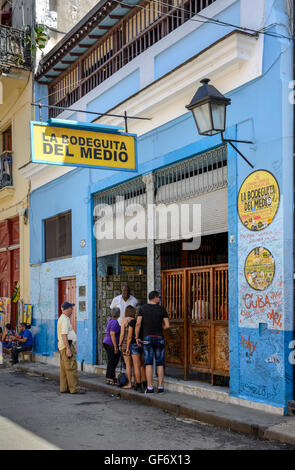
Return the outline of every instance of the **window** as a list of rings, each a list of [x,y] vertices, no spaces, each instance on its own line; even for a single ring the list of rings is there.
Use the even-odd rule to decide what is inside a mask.
[[[0,190],[7,186],[12,186],[13,182],[12,181],[12,131],[10,127],[4,131],[1,136],[2,138],[2,151],[0,154]]]
[[[50,11],[54,11],[57,12],[57,0],[49,0],[49,9]]]
[[[12,131],[10,126],[7,130],[2,133],[2,152],[11,152],[12,150]]]
[[[72,254],[72,216],[71,212],[67,212],[45,220],[44,226],[45,232],[45,261],[55,260],[61,258],[70,257]]]
[[[8,26],[12,26],[12,11],[11,2],[10,2],[6,0],[3,0],[0,2],[1,6],[1,25]]]

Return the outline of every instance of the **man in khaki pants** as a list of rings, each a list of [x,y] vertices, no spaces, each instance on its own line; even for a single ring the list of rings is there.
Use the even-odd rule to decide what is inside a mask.
[[[58,343],[58,347],[60,354],[60,393],[84,394],[85,390],[80,388],[79,385],[77,370],[76,353],[76,334],[73,329],[70,320],[71,315],[75,304],[71,304],[68,302],[64,302],[61,307],[62,311],[62,315],[59,317],[57,325]]]

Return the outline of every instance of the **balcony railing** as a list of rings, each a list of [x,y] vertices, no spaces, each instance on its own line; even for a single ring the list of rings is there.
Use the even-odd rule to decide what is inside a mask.
[[[49,87],[49,104],[58,107],[69,107],[110,77],[125,65],[204,9],[217,0],[170,0],[166,3],[155,0],[148,0],[141,4],[141,9],[136,8],[132,16],[122,20],[85,53],[69,70],[56,79]],[[50,117],[55,117],[62,112],[58,109],[49,109]]]
[[[0,190],[7,186],[12,186],[13,182],[12,181],[12,152],[8,151],[4,151],[0,156]]]
[[[9,70],[13,66],[17,66],[29,69],[31,68],[31,56],[30,45],[26,43],[25,39],[27,35],[27,32],[14,28],[4,26],[0,26],[0,70]]]

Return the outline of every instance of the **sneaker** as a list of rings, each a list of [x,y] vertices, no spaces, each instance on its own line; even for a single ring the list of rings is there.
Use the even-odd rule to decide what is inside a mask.
[[[146,394],[154,393],[154,389],[149,389],[148,387],[145,391]]]
[[[144,390],[141,383],[136,383],[134,387],[134,390],[138,392],[143,393],[144,391]]]
[[[164,388],[163,387],[159,387],[157,390],[157,393],[163,393],[164,392]]]

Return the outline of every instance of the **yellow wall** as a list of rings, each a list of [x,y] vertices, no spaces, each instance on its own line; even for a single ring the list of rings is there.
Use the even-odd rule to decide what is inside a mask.
[[[32,74],[28,71],[16,71],[15,76],[9,75],[0,79],[3,87],[3,102],[0,106],[0,133],[7,129],[11,124],[12,128],[12,156],[13,188],[7,187],[0,190],[0,221],[19,216],[20,236],[20,298],[26,303],[30,303],[30,278],[29,255],[29,223],[25,224],[25,217],[20,214],[28,207],[28,196],[30,187],[30,183],[19,173],[18,169],[30,161],[30,121],[33,117],[31,104],[32,100]]]

